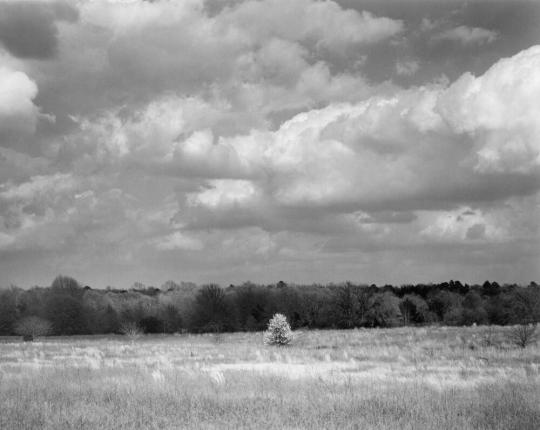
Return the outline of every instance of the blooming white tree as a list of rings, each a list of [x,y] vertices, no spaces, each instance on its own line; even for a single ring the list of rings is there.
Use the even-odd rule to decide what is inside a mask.
[[[276,313],[269,322],[268,327],[264,335],[264,343],[268,345],[286,345],[290,343],[293,339],[293,334],[291,330],[290,326],[284,314]]]

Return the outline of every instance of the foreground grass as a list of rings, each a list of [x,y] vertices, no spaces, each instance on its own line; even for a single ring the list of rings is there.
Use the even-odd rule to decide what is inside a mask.
[[[145,337],[133,342],[120,338],[49,339],[35,344],[0,343],[0,429],[88,429],[265,428],[472,429],[540,429],[540,348],[536,346],[521,350],[497,341],[498,347],[482,346],[486,328],[474,328],[406,328],[387,330],[316,331],[299,334],[294,346],[283,348],[263,347],[261,334],[237,334],[214,336]],[[498,328],[495,337],[503,338],[503,328]]]

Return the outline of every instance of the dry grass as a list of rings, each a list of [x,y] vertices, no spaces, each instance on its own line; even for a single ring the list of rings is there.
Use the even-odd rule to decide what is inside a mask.
[[[540,347],[536,344],[523,350],[504,343],[506,327],[492,330],[486,343],[486,327],[468,328],[406,328],[383,330],[313,331],[297,334],[294,344],[287,347],[264,347],[261,333],[253,334],[162,336],[143,337],[134,342],[122,337],[52,338],[36,343],[0,342],[0,429],[100,429],[255,428],[462,429],[540,429]]]

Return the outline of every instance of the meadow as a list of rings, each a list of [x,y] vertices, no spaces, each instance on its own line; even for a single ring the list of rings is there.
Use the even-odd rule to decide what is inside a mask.
[[[522,349],[508,343],[506,335],[510,327],[479,327],[413,327],[295,332],[295,341],[287,347],[264,346],[261,333],[143,336],[133,340],[123,336],[51,337],[24,343],[15,338],[3,338],[0,342],[0,429],[214,429],[218,428],[335,429],[497,429],[536,430],[540,428],[540,348],[538,344]]]

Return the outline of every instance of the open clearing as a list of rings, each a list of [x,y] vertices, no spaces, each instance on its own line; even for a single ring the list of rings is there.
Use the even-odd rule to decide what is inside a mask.
[[[94,429],[259,428],[478,429],[504,429],[537,430],[540,426],[540,348],[537,344],[521,350],[504,342],[505,328],[490,329],[486,327],[454,328],[438,327],[410,328],[297,332],[294,344],[288,347],[264,347],[261,333],[244,333],[209,335],[145,336],[133,341],[123,337],[48,338],[30,344],[6,337],[0,345],[0,429]]]

